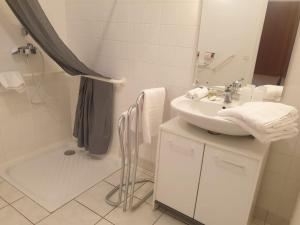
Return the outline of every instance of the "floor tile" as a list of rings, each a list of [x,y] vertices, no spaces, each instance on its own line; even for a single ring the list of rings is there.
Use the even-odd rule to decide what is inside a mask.
[[[162,214],[162,212],[158,210],[153,210],[153,208],[148,204],[144,204],[139,207],[139,208],[132,212],[129,211],[124,213],[122,207],[119,207],[115,209],[105,217],[106,219],[116,225],[152,225]]]
[[[118,186],[120,182],[120,176],[121,172],[120,170],[118,171],[117,172],[113,174],[109,177],[105,179],[106,182],[111,184],[115,186]],[[139,170],[137,172],[137,179],[153,179],[150,176],[144,173]],[[136,184],[135,186],[135,190],[136,190],[142,186],[144,184]]]
[[[105,219],[103,219],[99,221],[96,225],[113,225],[113,224]]]
[[[98,214],[102,216],[104,216],[111,211],[114,207],[109,205],[105,202],[105,196],[115,187],[105,182],[101,182],[78,197],[76,200],[87,207],[88,208],[92,210]]]
[[[100,217],[75,201],[72,201],[43,220],[37,225],[93,225],[98,221],[99,221],[101,217]]]
[[[4,201],[4,200],[0,198],[0,209],[1,209],[8,205],[8,203]]]
[[[11,203],[23,197],[24,195],[11,185],[6,182],[2,182],[1,184],[0,182],[0,197],[1,197],[9,203]]]
[[[154,176],[154,172],[141,168],[138,168],[138,172],[139,171],[153,178]]]
[[[43,208],[33,201],[27,197],[25,197],[13,203],[12,206],[14,207],[22,214],[31,221],[31,222],[36,223],[40,221],[49,215],[49,212],[48,212]]]
[[[184,225],[187,223],[184,223],[169,215],[165,214],[163,214],[155,224],[156,225]]]
[[[145,184],[136,191],[134,195],[138,198],[141,199],[154,188],[154,184],[152,183],[147,183]],[[145,201],[148,202],[146,203],[153,204],[153,195],[152,193],[151,197],[150,197]]]
[[[10,206],[8,206],[0,210],[0,224],[7,225],[32,225],[26,218],[19,213],[13,208]]]
[[[120,170],[116,172],[112,174],[112,175],[105,179],[106,182],[111,184],[112,185],[116,186],[119,185],[120,181],[120,172],[121,174]]]

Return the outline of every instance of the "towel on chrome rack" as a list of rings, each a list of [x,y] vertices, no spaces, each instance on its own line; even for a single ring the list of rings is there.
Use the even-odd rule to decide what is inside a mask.
[[[142,127],[143,139],[145,143],[149,143],[149,145],[152,141],[152,137],[157,136],[158,134],[160,124],[161,125],[163,118],[164,106],[166,95],[166,89],[164,88],[154,88],[152,89],[148,89],[143,91],[144,95],[144,99],[142,113]]]
[[[161,125],[163,118],[164,106],[166,94],[166,88],[154,88],[152,89],[147,89],[142,91],[141,94],[144,94],[142,111],[141,111],[139,124],[139,134],[144,138],[140,139],[140,144],[144,143],[151,144],[152,142],[152,138],[158,135],[159,127]],[[136,108],[133,108],[129,116],[130,131],[135,133],[136,129]]]

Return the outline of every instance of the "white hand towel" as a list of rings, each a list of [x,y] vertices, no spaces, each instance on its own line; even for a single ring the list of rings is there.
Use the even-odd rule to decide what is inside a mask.
[[[22,93],[25,89],[25,83],[23,78],[19,71],[11,71],[10,72],[6,72],[0,73],[0,83],[5,89],[10,90],[14,90],[20,93]]]
[[[266,102],[249,102],[240,106],[219,111],[218,114],[219,116],[229,118],[234,118],[238,120],[242,121],[246,124],[259,132],[265,132],[267,128],[271,130],[276,129],[285,125],[292,122],[295,122],[299,117],[297,109],[291,106],[285,105],[280,103]]]
[[[206,97],[208,94],[208,89],[205,87],[199,87],[194,89],[193,89],[189,91],[186,93],[186,97],[190,99],[200,99]]]
[[[264,86],[266,89],[264,97],[264,100],[275,101],[280,101],[282,96],[283,90],[283,86],[269,85],[264,85]]]
[[[163,117],[164,105],[166,95],[166,91],[165,88],[156,88],[152,89],[148,89],[143,91],[144,95],[144,100],[142,114],[142,125],[143,139],[145,143],[151,143],[152,141],[152,137],[153,137],[157,135],[159,130],[159,126],[161,125]]]

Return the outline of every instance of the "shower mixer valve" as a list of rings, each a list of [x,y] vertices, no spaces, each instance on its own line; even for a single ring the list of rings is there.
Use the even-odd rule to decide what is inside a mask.
[[[29,43],[28,42],[26,46],[21,46],[16,48],[12,50],[11,54],[14,55],[18,55],[16,54],[28,56],[31,55],[35,55],[37,53],[37,49],[33,44]]]

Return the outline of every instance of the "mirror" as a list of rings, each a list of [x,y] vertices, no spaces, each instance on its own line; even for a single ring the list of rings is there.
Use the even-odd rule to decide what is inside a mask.
[[[198,47],[198,53],[196,73],[195,77],[198,83],[209,86],[229,84],[235,80],[243,80],[243,84],[252,84],[259,86],[280,88],[282,93],[283,86],[285,81],[293,48],[296,38],[300,17],[300,1],[270,0],[203,0]]]

